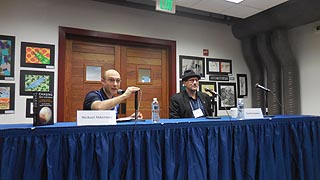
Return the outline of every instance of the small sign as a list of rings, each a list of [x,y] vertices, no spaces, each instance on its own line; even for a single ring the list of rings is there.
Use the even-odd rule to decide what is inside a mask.
[[[175,0],[156,0],[156,10],[159,11],[165,12],[173,14],[175,14]]]
[[[203,49],[203,56],[209,56],[209,50],[207,49]]]
[[[211,75],[213,76],[209,76],[209,80],[214,81],[229,81],[229,76],[227,75]]]
[[[247,119],[260,119],[264,118],[262,112],[261,108],[245,108],[244,111],[244,118]]]
[[[115,125],[116,123],[116,111],[112,110],[78,110],[77,113],[77,124],[78,126],[85,125]]]

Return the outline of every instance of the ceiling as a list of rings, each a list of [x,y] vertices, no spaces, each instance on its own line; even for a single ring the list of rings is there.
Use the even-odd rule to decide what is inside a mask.
[[[176,5],[193,9],[195,9],[225,15],[240,18],[246,18],[273,7],[285,2],[289,0],[245,0],[238,4],[229,2],[224,0],[176,0]]]
[[[233,35],[237,38],[249,36],[256,33],[269,31],[273,29],[277,29],[281,28],[286,29],[320,20],[320,0],[245,0],[238,4],[227,2],[224,0],[176,0],[176,12],[173,16],[180,16],[226,24],[232,26]],[[92,0],[105,3],[123,6],[131,8],[146,10],[155,12],[156,0]]]

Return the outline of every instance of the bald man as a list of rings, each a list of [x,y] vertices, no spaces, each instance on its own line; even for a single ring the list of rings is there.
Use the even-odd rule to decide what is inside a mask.
[[[119,104],[128,98],[134,93],[140,90],[140,88],[136,87],[128,87],[125,92],[121,95],[120,95],[116,97],[113,96],[117,94],[119,88],[120,88],[121,79],[120,75],[116,70],[112,69],[105,71],[104,75],[101,80],[102,86],[100,90],[92,91],[87,94],[84,101],[83,106],[83,110],[116,110],[117,116],[118,117]],[[139,118],[142,118],[142,114],[139,113]],[[134,117],[134,113],[130,116]]]

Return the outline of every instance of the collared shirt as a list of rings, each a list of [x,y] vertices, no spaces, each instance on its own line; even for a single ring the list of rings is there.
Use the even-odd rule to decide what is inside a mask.
[[[92,91],[87,94],[84,101],[83,106],[83,110],[91,110],[91,106],[94,101],[101,101],[109,99],[105,93],[102,87],[100,90]],[[116,110],[117,117],[118,117],[119,107],[120,107],[118,103],[114,108],[110,109],[112,110]]]
[[[205,113],[205,111],[202,103],[199,96],[198,95],[197,93],[196,98],[197,99],[193,99],[193,98],[189,96],[189,100],[192,110],[195,110],[200,108],[204,115]]]

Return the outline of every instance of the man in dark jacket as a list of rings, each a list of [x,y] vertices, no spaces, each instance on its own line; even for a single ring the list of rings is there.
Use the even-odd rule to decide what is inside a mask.
[[[185,86],[185,90],[181,91],[181,92],[176,94],[171,97],[170,102],[169,110],[170,118],[196,118],[200,117],[211,116],[212,115],[211,104],[211,98],[206,94],[199,91],[198,91],[200,75],[196,74],[193,70],[186,70],[183,75],[182,78],[183,85]]]

